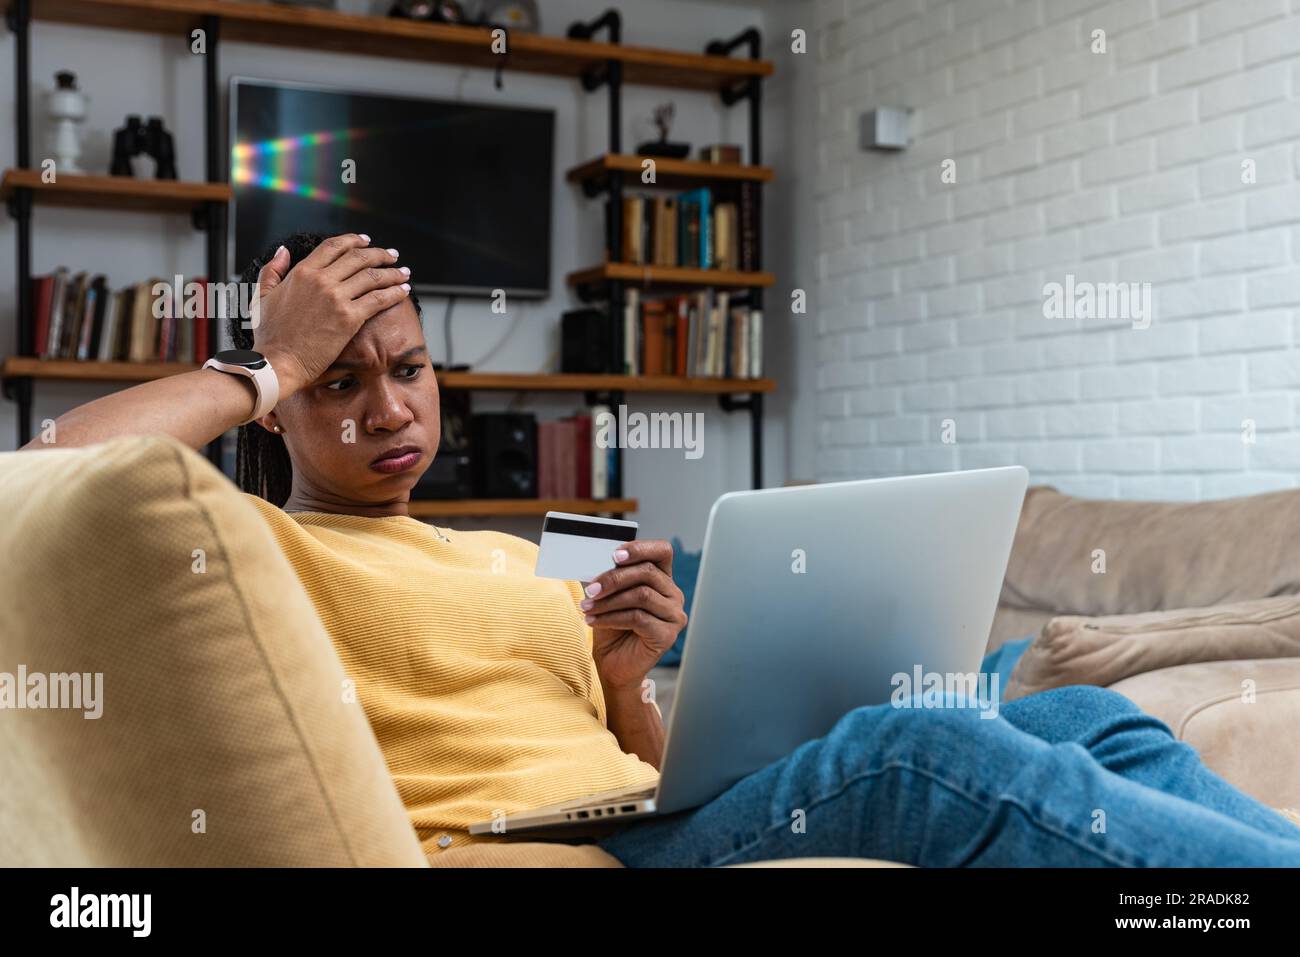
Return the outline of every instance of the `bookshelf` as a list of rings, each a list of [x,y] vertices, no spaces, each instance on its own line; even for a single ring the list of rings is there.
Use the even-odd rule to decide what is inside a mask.
[[[473,391],[544,392],[578,392],[616,390],[631,393],[723,394],[753,391],[768,393],[776,389],[773,379],[728,379],[668,376],[633,376],[594,374],[552,374],[456,372],[438,369],[435,373],[441,389]],[[0,376],[56,380],[92,380],[140,382],[198,370],[200,366],[196,363],[59,360],[26,357],[9,357],[0,362]]]
[[[146,180],[123,176],[60,174],[54,182],[43,182],[40,170],[22,169],[5,170],[0,183],[0,200],[8,202],[21,190],[30,190],[32,202],[41,205],[165,213],[191,213],[202,210],[210,203],[228,203],[232,197],[232,191],[228,184],[163,180]]]
[[[605,281],[618,280],[648,287],[654,285],[677,287],[682,286],[717,286],[751,288],[766,288],[774,284],[775,277],[769,272],[750,272],[614,262],[571,272],[566,279],[574,287],[595,285]]]
[[[237,0],[27,0],[31,19],[183,37],[212,17],[219,23],[221,40],[433,62],[492,69],[502,66],[502,57],[492,52],[490,28],[348,14],[302,6],[241,2]],[[738,81],[772,74],[772,63],[620,44],[525,33],[510,33],[505,70],[579,78],[616,63],[626,83],[714,91]]]
[[[679,189],[697,185],[731,181],[771,182],[775,176],[774,170],[767,166],[708,162],[654,157],[656,185],[663,188]],[[569,170],[566,175],[569,182],[581,184],[591,195],[597,195],[603,187],[601,179],[612,173],[620,175],[625,183],[639,183],[646,157],[634,154],[605,154]]]
[[[612,9],[590,23],[573,23],[565,37],[510,33],[505,57],[492,52],[492,31],[488,28],[344,14],[327,10],[225,0],[10,0],[8,22],[15,36],[16,166],[0,176],[0,193],[17,225],[17,352],[0,363],[0,388],[18,404],[18,445],[30,441],[33,384],[41,380],[138,382],[197,369],[185,362],[106,362],[35,359],[30,238],[34,207],[55,206],[189,216],[206,235],[206,275],[227,277],[227,209],[231,197],[221,125],[219,56],[223,42],[232,41],[573,77],[590,93],[606,87],[610,119],[608,152],[568,172],[589,196],[609,193],[611,225],[618,226],[622,183],[640,175],[642,157],[621,153],[621,87],[626,83],[714,92],[727,104],[750,103],[750,166],[655,158],[662,187],[726,181],[771,182],[775,172],[759,164],[761,80],[773,73],[772,64],[759,58],[759,34],[752,29],[729,41],[713,40],[701,54],[622,44],[620,15]],[[31,25],[43,21],[188,38],[192,30],[203,28],[208,43],[204,59],[205,181],[191,182],[64,174],[47,184],[31,163]],[[777,387],[772,379],[715,379],[694,377],[438,372],[439,383],[450,390],[584,392],[588,401],[620,405],[626,392],[714,395],[724,411],[750,411],[754,486],[761,487],[761,397]],[[769,272],[741,273],[642,266],[620,263],[621,226],[613,230],[610,262],[572,273],[568,281],[585,292],[609,295],[611,315],[621,314],[622,283],[748,288],[752,297],[775,280]],[[598,501],[484,500],[412,502],[412,514],[533,515],[552,509],[587,513],[635,511],[636,501],[622,497],[621,456],[610,498]],[[220,442],[208,446],[208,457],[220,468]],[[220,332],[213,323],[208,347],[215,352]],[[749,47],[749,58],[731,56],[742,45]],[[609,35],[604,43],[593,38],[602,30]]]
[[[623,358],[624,288],[633,284],[642,290],[721,286],[743,295],[754,310],[762,310],[762,291],[775,283],[772,273],[635,264],[624,261],[622,212],[624,187],[630,185],[672,189],[728,183],[752,183],[759,186],[774,179],[774,170],[762,165],[762,80],[772,72],[771,65],[761,60],[761,34],[753,27],[727,40],[715,39],[705,46],[705,57],[749,64],[715,87],[722,104],[729,107],[744,102],[749,107],[747,163],[710,163],[697,160],[654,157],[655,183],[642,183],[640,174],[646,157],[624,153],[621,132],[622,85],[627,79],[622,64],[612,59],[603,70],[583,74],[584,91],[607,90],[608,144],[605,153],[567,171],[566,178],[590,198],[605,197],[606,250],[604,263],[570,272],[566,280],[584,301],[603,300],[614,328],[611,359],[618,368]],[[716,395],[723,412],[748,411],[750,418],[752,487],[762,488],[763,388],[740,388]],[[603,30],[612,46],[621,44],[621,16],[613,9],[592,21],[573,25],[568,34],[586,39]],[[731,56],[738,50],[747,50],[748,58]],[[760,231],[757,258],[762,258]],[[621,394],[608,400],[614,405]]]

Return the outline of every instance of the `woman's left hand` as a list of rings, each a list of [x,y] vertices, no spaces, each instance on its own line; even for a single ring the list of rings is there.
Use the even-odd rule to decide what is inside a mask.
[[[587,597],[580,604],[593,631],[593,657],[602,682],[607,689],[625,690],[640,687],[645,676],[674,642],[687,621],[683,594],[673,581],[671,574],[673,551],[670,543],[663,540],[634,540],[616,547],[628,555],[620,560],[615,553],[616,567],[603,573],[587,586]],[[600,586],[594,595],[590,592],[596,585]]]

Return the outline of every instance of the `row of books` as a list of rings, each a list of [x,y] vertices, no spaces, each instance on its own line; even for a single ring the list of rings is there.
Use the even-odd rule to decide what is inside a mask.
[[[643,298],[637,288],[630,288],[625,292],[623,337],[625,374],[736,378],[757,378],[762,376],[762,312],[746,302],[732,302],[732,294],[725,290],[704,289],[692,293],[654,299]]]
[[[103,274],[73,273],[61,266],[51,274],[31,278],[35,328],[35,354],[44,359],[72,359],[94,361],[176,361],[202,363],[211,356],[206,309],[192,319],[176,314],[182,310],[156,310],[154,289],[165,280],[151,279],[117,290],[110,289]],[[206,279],[191,280],[205,290],[202,299],[206,303]]]
[[[703,187],[668,196],[626,196],[623,200],[623,262],[640,265],[675,266],[710,269],[754,271],[760,269],[760,190],[757,183],[745,181],[737,185],[736,200],[717,201],[711,188]]]
[[[617,448],[602,448],[597,445],[597,415],[611,412],[609,405],[592,405],[584,412],[556,420],[539,422],[537,426],[538,498],[608,498],[617,466]]]

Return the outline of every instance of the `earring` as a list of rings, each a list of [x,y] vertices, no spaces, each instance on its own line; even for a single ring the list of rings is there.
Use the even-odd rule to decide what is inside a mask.
[[[284,433],[284,428],[278,424],[273,427],[273,431],[280,434]]]

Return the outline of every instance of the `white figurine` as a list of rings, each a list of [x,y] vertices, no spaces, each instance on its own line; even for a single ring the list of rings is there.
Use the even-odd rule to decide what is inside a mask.
[[[51,151],[54,157],[57,171],[76,174],[84,172],[77,163],[81,155],[81,132],[80,125],[86,116],[87,98],[78,88],[75,74],[69,71],[60,71],[56,76],[57,88],[48,95],[48,110],[52,125],[52,140]]]

